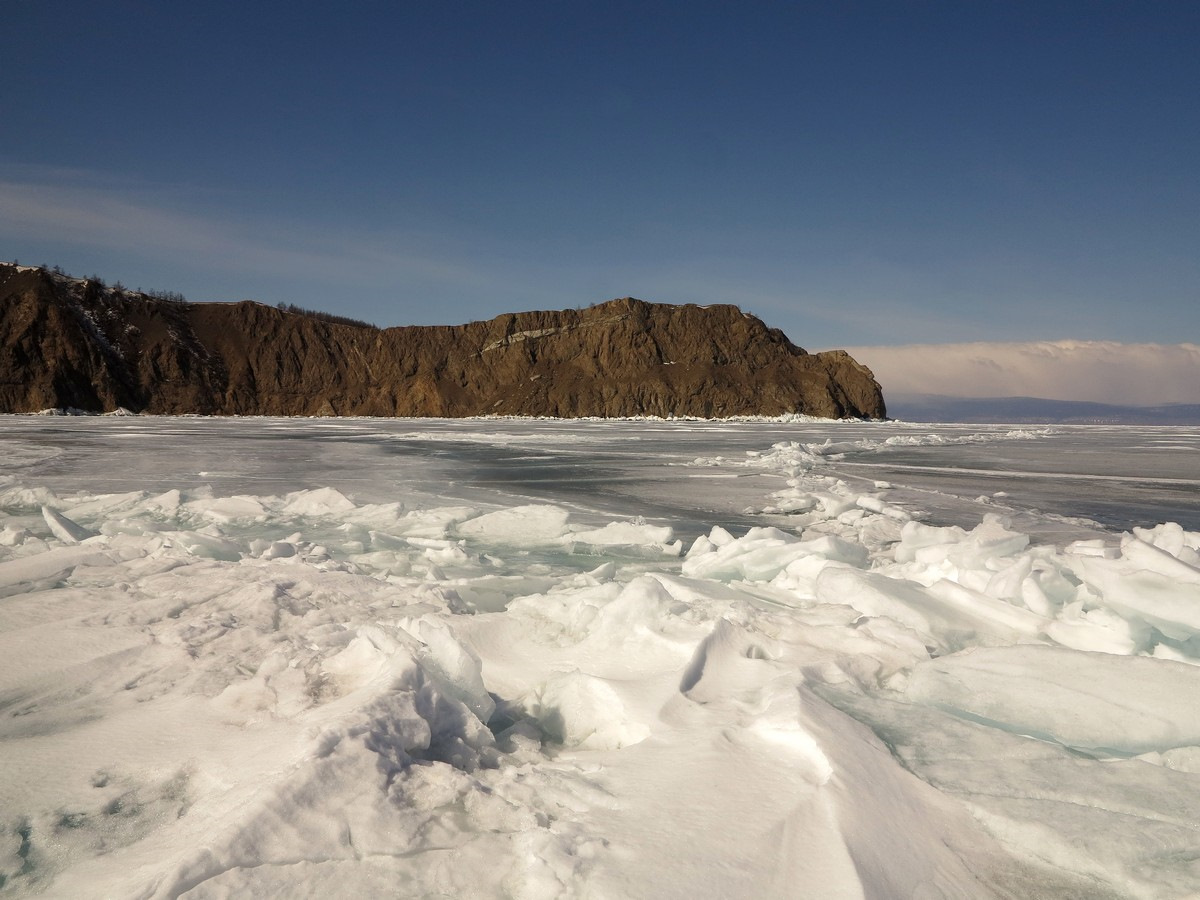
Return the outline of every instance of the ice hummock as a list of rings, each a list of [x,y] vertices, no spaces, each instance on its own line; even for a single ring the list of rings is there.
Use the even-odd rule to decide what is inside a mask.
[[[14,895],[178,897],[395,894],[417,896],[1194,896],[1200,884],[1189,853],[1197,831],[1200,722],[1191,706],[1200,657],[1195,590],[1200,583],[1200,534],[1172,524],[1048,544],[995,510],[955,525],[912,505],[890,479],[848,480],[832,466],[842,452],[875,452],[888,438],[875,441],[786,442],[737,460],[704,457],[698,471],[762,473],[762,524],[740,529],[714,522],[701,536],[629,515],[602,521],[566,504],[519,499],[502,506],[451,484],[388,495],[282,482],[276,492],[218,491],[190,483],[108,492],[100,470],[86,489],[63,487],[32,448],[6,469],[0,489],[0,885]],[[977,446],[953,434],[930,447]]]

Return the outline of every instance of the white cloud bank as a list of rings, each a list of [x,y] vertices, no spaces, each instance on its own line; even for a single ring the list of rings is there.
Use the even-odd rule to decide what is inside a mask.
[[[1200,345],[1189,343],[1172,344],[1126,343],[1107,341],[1058,340],[1015,343],[989,342],[856,347],[846,348],[856,359],[871,368],[886,394],[938,394],[963,397],[994,397],[1023,396],[1132,405],[1153,405],[1167,403],[1200,403]]]

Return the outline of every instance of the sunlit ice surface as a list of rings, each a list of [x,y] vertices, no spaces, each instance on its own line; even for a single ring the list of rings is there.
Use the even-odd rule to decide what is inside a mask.
[[[69,897],[372,896],[573,897],[1190,897],[1200,891],[1200,707],[1200,428],[933,426],[904,423],[0,417],[0,892]]]

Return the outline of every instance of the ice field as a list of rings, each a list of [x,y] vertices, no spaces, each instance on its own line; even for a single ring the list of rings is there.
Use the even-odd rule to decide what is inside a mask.
[[[94,897],[941,898],[1185,898],[1200,892],[1200,428],[936,426],[896,423],[0,417],[0,896]]]

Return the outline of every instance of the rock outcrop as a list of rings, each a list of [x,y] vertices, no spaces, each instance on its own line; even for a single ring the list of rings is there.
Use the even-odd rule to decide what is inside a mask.
[[[515,313],[458,326],[375,327],[337,322],[254,303],[181,303],[57,275],[42,269],[0,264],[0,412],[26,412],[69,407],[98,412],[119,408],[155,414],[458,416],[499,414],[571,417],[644,415],[724,417],[733,415],[799,413],[828,417],[885,417],[882,393],[869,370],[841,351],[810,354],[735,306],[661,305],[625,298],[578,310]]]

